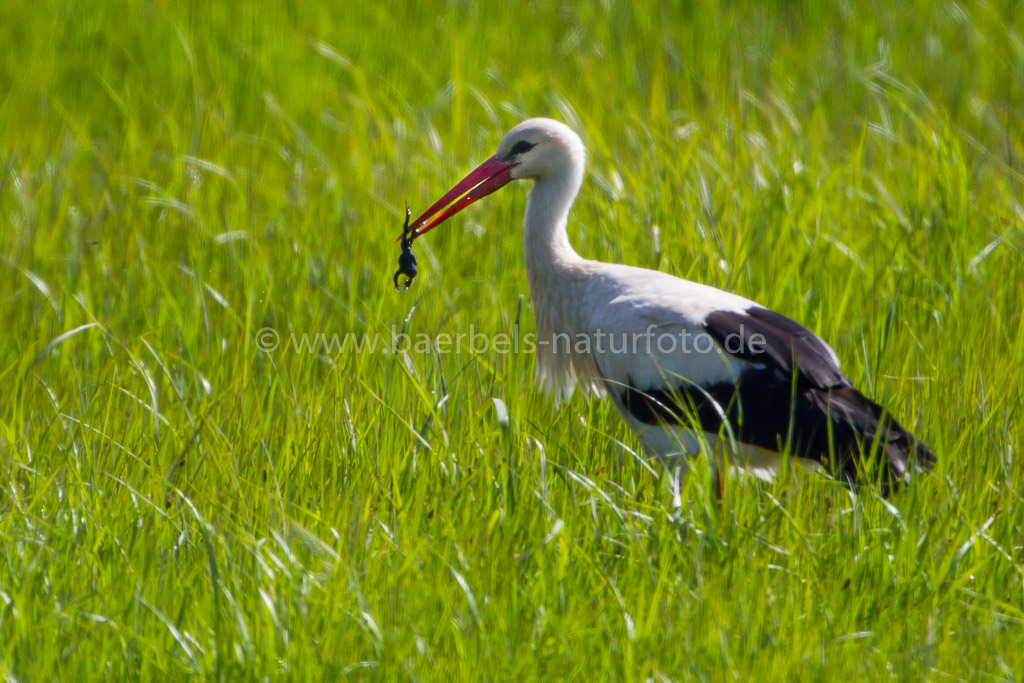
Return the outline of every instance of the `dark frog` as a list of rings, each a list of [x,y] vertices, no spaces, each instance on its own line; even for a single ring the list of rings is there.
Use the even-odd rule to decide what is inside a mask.
[[[411,250],[413,241],[416,235],[414,230],[410,230],[409,222],[411,217],[411,212],[407,204],[406,209],[406,216],[401,239],[401,246],[402,252],[399,257],[398,262],[399,266],[393,277],[394,285],[397,290],[402,291],[399,282],[399,276],[405,275],[404,288],[407,290],[410,286],[417,273],[417,266],[416,259]]]

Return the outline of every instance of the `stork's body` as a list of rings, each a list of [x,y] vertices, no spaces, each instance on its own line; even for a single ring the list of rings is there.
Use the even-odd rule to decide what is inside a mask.
[[[880,443],[885,486],[905,479],[915,452],[919,463],[928,466],[933,454],[876,405],[853,388],[841,372],[836,354],[824,341],[796,323],[743,297],[656,271],[583,259],[571,247],[566,230],[569,211],[582,183],[586,152],[578,136],[565,125],[546,119],[530,119],[513,128],[494,155],[414,221],[418,236],[513,179],[533,178],[524,221],[524,256],[537,325],[537,377],[561,399],[569,396],[577,385],[585,392],[609,398],[652,455],[662,457],[696,453],[701,439],[712,445],[725,433],[739,462],[760,477],[770,477],[779,464],[782,450],[820,465],[849,482],[855,481],[860,455]]]

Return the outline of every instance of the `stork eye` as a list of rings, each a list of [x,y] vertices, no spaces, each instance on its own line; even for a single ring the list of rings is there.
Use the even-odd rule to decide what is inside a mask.
[[[518,155],[526,152],[536,146],[536,143],[531,143],[527,141],[523,140],[515,144],[510,151],[510,155]]]

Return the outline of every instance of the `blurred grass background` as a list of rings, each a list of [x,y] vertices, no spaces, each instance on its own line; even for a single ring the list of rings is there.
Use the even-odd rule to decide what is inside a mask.
[[[1019,463],[1024,249],[1024,12],[1018,2],[792,3],[548,2],[290,3],[52,2],[0,4],[0,456],[0,670],[8,680],[114,678],[553,678],[649,680],[784,678],[1019,678],[1024,670],[1024,504]],[[521,255],[522,188],[497,194],[417,244],[421,275],[408,294],[391,287],[404,201],[420,210],[493,149],[507,129],[528,116],[553,116],[577,128],[591,152],[588,178],[572,216],[569,234],[582,255],[664,270],[741,293],[792,316],[833,342],[853,382],[888,405],[941,456],[937,473],[888,502],[795,474],[771,485],[735,478],[720,514],[699,475],[681,482],[635,455],[636,444],[608,406],[576,398],[560,409],[532,384],[533,359],[525,354],[260,351],[254,337],[264,327],[295,334],[508,332],[533,326]]]

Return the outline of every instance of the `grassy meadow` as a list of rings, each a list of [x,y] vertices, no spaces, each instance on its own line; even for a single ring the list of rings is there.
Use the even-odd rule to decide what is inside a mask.
[[[0,2],[0,676],[9,681],[116,679],[415,680],[1019,680],[1024,674],[1024,389],[1024,9],[1014,0],[946,2],[407,2],[37,2]],[[853,383],[886,405],[940,456],[936,471],[887,500],[797,471],[769,484],[734,476],[718,509],[704,468],[682,481],[646,459],[609,404],[575,397],[561,406],[534,385],[532,354],[385,348],[394,329],[413,335],[533,332],[520,229],[526,186],[510,185],[415,244],[421,274],[406,294],[391,286],[405,201],[418,213],[487,155],[511,126],[530,115],[558,118],[580,131],[589,149],[588,177],[570,219],[570,236],[581,255],[659,269],[741,293],[802,322],[832,343]],[[316,344],[316,334],[380,341],[376,348]]]

